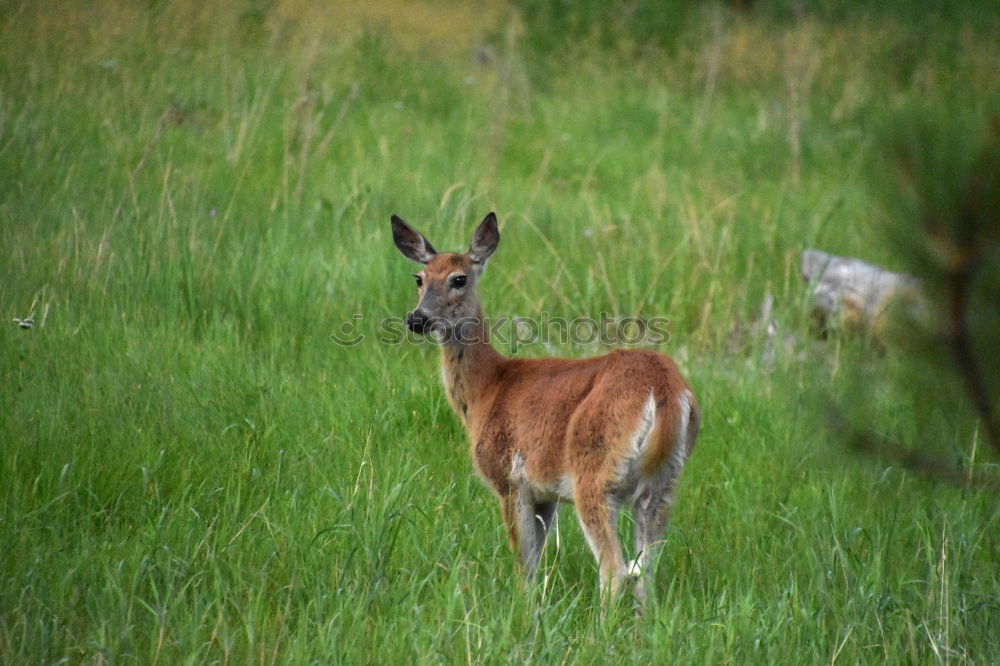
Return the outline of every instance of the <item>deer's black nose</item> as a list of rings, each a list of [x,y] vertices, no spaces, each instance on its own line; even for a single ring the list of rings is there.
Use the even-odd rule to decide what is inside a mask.
[[[407,325],[411,331],[418,333],[424,333],[426,329],[429,319],[423,312],[418,309],[408,314],[407,319]]]

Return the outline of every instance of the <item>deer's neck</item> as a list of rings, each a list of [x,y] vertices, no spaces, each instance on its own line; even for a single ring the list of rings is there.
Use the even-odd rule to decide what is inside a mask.
[[[442,377],[450,403],[467,428],[470,424],[470,414],[474,406],[479,400],[485,387],[494,376],[503,357],[494,349],[489,340],[488,330],[480,309],[473,325],[459,336],[453,336],[442,344]]]

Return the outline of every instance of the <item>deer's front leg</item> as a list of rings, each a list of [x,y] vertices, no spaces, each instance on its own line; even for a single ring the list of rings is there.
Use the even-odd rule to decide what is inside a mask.
[[[515,554],[519,554],[519,534],[517,516],[517,491],[513,488],[511,488],[500,498],[503,521],[507,531],[510,548]]]
[[[535,503],[531,495],[526,489],[513,486],[503,500],[504,518],[512,551],[516,554],[526,577],[529,581],[534,579],[548,532],[555,515],[556,502]]]

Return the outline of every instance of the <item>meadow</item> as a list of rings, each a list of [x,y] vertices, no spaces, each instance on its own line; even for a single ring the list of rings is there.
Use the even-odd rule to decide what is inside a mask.
[[[749,13],[711,4],[689,8],[674,24],[641,23],[671,36],[608,32],[500,3],[423,0],[317,6],[302,1],[67,2],[0,2],[0,662],[7,663],[996,663],[1000,660],[1000,511],[995,488],[947,484],[848,449],[828,416],[838,406],[884,436],[924,443],[970,476],[1000,472],[951,378],[921,374],[904,350],[877,350],[865,340],[813,334],[797,255],[807,246],[906,269],[886,230],[900,214],[885,177],[884,132],[914,113],[984,129],[1000,110],[1000,13],[981,2],[966,11],[867,10],[842,1],[830,12],[764,3]],[[671,337],[658,348],[678,359],[704,407],[703,433],[685,471],[656,576],[658,600],[639,618],[626,603],[601,613],[596,568],[570,507],[564,505],[536,587],[519,583],[495,502],[473,473],[465,435],[444,398],[433,344],[379,341],[382,322],[415,306],[414,265],[397,255],[388,216],[399,213],[445,251],[464,248],[476,223],[491,209],[500,216],[502,241],[483,279],[486,313],[498,317],[666,317]],[[597,354],[606,346],[557,341],[500,347],[524,356]],[[759,312],[770,295],[777,329],[772,360]],[[918,391],[897,392],[898,376]]]

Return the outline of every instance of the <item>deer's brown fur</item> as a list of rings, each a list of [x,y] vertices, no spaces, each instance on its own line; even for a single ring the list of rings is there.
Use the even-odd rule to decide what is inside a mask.
[[[493,213],[480,224],[468,253],[437,253],[425,238],[400,219],[393,216],[394,239],[402,254],[425,265],[418,277],[420,302],[407,321],[418,332],[435,331],[442,339],[442,375],[449,401],[470,435],[472,459],[479,474],[499,499],[512,550],[517,553],[528,577],[533,578],[558,501],[572,501],[599,566],[602,588],[614,592],[631,573],[649,573],[651,552],[661,539],[669,516],[677,477],[696,442],[701,416],[691,389],[670,357],[648,350],[618,350],[600,357],[579,360],[562,358],[518,359],[504,357],[491,346],[478,297],[477,283],[486,261],[500,241]],[[620,505],[634,505],[636,560],[626,566],[615,526]],[[644,598],[644,577],[635,587],[637,597]]]

